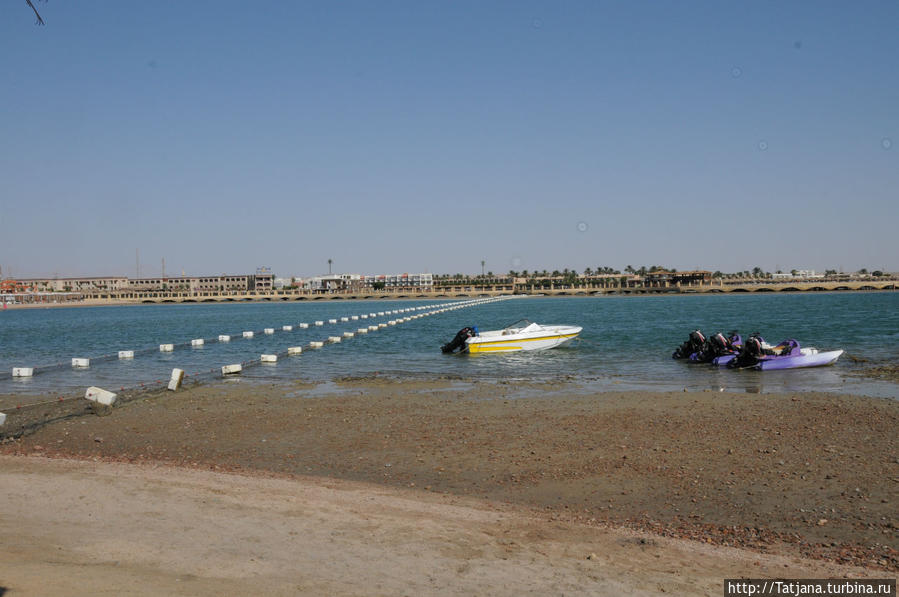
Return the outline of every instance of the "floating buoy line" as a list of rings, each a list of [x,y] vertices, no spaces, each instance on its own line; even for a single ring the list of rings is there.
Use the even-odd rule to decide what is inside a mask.
[[[263,364],[276,365],[281,358],[303,355],[304,350],[318,349],[363,335],[431,316],[471,307],[517,298],[512,296],[501,296],[372,312],[353,315],[314,321],[312,327],[321,327],[343,323],[387,317],[391,319],[362,327],[320,340],[312,340],[304,345],[292,346],[282,351],[271,354],[261,354],[257,357],[236,363],[225,364],[220,367],[194,373],[193,378],[215,375],[218,370],[223,378],[239,375],[247,368]],[[70,368],[82,370],[91,368],[94,364],[119,360],[133,360],[140,356],[156,353],[171,353],[184,348],[200,348],[209,343],[227,343],[237,338],[251,340],[259,333],[268,337],[277,333],[290,333],[296,329],[307,330],[311,328],[307,321],[260,330],[247,330],[238,335],[222,334],[214,338],[197,338],[177,343],[166,343],[137,350],[122,350],[112,353],[91,357],[72,357]],[[121,386],[119,392],[142,391],[167,385],[169,390],[179,390],[185,377],[190,377],[183,369],[174,368],[168,381],[161,380],[132,386]],[[0,379],[27,378],[44,372],[63,369],[68,366],[65,361],[49,365],[30,367],[13,367],[11,373],[0,373]],[[84,398],[93,403],[107,407],[114,406],[119,394],[92,385],[85,392]],[[61,402],[67,399],[61,396],[56,400],[17,406],[15,410]],[[0,412],[0,427],[6,422],[7,415]]]

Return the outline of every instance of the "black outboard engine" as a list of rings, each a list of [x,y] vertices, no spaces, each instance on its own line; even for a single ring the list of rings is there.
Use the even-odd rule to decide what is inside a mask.
[[[687,341],[677,348],[672,355],[672,358],[677,359],[687,359],[694,353],[701,352],[707,341],[706,339],[700,330],[696,330],[691,332]]]
[[[745,341],[739,354],[726,365],[730,368],[735,368],[750,367],[756,365],[761,357],[765,355],[767,351],[762,346],[762,340],[759,335],[753,334]]]
[[[465,347],[465,342],[468,338],[476,336],[476,330],[471,327],[465,327],[460,330],[452,341],[442,346],[441,350],[444,353],[452,353],[457,349]]]

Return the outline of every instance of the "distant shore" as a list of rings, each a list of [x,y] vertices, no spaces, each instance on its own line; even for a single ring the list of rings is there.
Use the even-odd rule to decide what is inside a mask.
[[[357,302],[361,301],[374,302],[387,300],[396,301],[441,301],[474,298],[478,298],[482,295],[474,290],[468,293],[452,296],[444,294],[436,295],[386,294],[362,296],[336,294],[332,295],[301,295],[302,298],[265,297],[261,296],[248,299],[234,300],[227,297],[200,297],[184,300],[127,300],[95,299],[57,303],[27,303],[8,304],[0,310],[37,309],[116,306],[217,304],[270,303],[308,303],[338,301]],[[507,292],[504,296],[580,298],[651,296],[697,296],[713,294],[720,295],[744,295],[748,293],[766,291],[734,291],[720,292],[690,289],[680,291],[640,290],[600,292],[573,290],[568,291],[523,293],[513,295]],[[895,288],[885,288],[859,289],[778,290],[778,294],[865,293],[895,292]],[[493,293],[498,296],[502,293]]]

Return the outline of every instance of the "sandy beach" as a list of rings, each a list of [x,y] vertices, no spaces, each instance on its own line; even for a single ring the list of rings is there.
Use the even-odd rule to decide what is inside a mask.
[[[897,401],[821,394],[771,395],[723,393],[588,393],[572,383],[496,383],[346,379],[324,386],[298,380],[292,386],[217,382],[174,393],[155,393],[113,409],[109,416],[74,415],[0,446],[4,477],[0,583],[13,594],[36,594],[54,570],[62,592],[140,582],[148,594],[162,586],[175,594],[204,594],[228,587],[265,586],[265,593],[409,594],[568,592],[579,593],[704,594],[720,592],[721,579],[731,576],[889,576],[899,570],[899,454]],[[93,538],[81,544],[74,538],[84,533]]]

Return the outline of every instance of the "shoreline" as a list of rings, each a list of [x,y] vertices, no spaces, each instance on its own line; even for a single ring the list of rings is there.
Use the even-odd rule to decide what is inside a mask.
[[[883,572],[790,556],[760,553],[608,526],[582,523],[513,504],[343,480],[304,476],[288,478],[264,473],[245,474],[172,466],[0,455],[0,484],[8,490],[0,494],[0,505],[6,515],[0,522],[0,572],[3,588],[18,595],[126,593],[130,595],[180,595],[265,594],[269,595],[378,594],[454,595],[485,594],[506,596],[558,594],[705,595],[720,593],[725,577],[878,578]]]
[[[630,392],[578,393],[572,384],[472,383],[469,389],[456,388],[448,381],[347,379],[338,381],[339,394],[321,393],[314,385],[298,381],[291,386],[224,384],[198,385],[179,392],[162,392],[124,404],[105,417],[87,415],[52,423],[27,436],[0,445],[0,454],[157,464],[278,476],[332,479],[516,505],[579,524],[629,528],[653,534],[794,557],[865,566],[874,570],[899,570],[899,524],[894,505],[899,493],[899,446],[895,435],[899,406],[895,400],[819,394],[743,394],[696,392]],[[514,397],[525,390],[533,397]]]
[[[0,313],[5,310],[40,309],[131,306],[174,305],[192,305],[275,304],[310,304],[335,301],[357,302],[404,301],[439,301],[471,299],[489,295],[473,290],[461,296],[407,296],[382,295],[365,298],[349,295],[306,295],[301,299],[285,299],[281,297],[233,300],[208,297],[212,300],[164,301],[166,300],[144,302],[139,300],[123,301],[100,299],[96,302],[80,301],[73,301],[66,303],[49,303],[9,304],[4,308],[0,308]],[[636,289],[631,292],[613,292],[594,294],[574,289],[562,294],[524,293],[497,293],[489,296],[507,296],[535,298],[590,299],[623,297],[700,296],[740,296],[753,295],[751,291],[743,292],[737,291],[717,292],[708,290],[696,291],[660,291],[656,289]],[[897,292],[896,288],[870,288],[872,289],[779,290],[775,293],[784,295],[807,294],[864,294]]]

